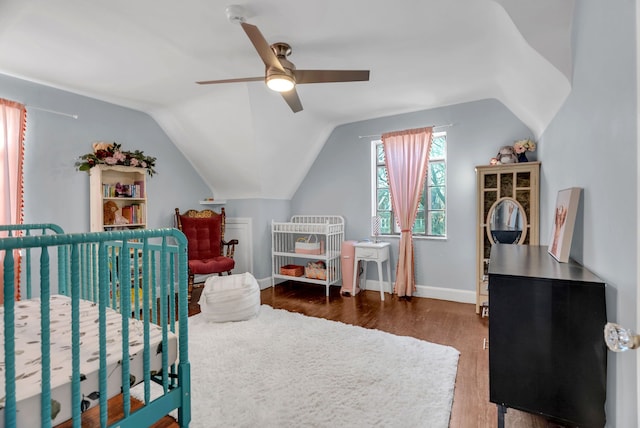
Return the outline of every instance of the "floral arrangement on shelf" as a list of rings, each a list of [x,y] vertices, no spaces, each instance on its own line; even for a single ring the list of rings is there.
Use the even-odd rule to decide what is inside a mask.
[[[527,162],[528,160],[526,156],[525,152],[529,151],[531,152],[535,151],[536,147],[536,143],[530,139],[523,139],[514,142],[513,146],[516,154],[518,158],[518,162]]]
[[[533,141],[529,139],[522,139],[524,140],[519,140],[514,143],[514,147],[516,154],[525,153],[523,152],[530,151],[535,151],[536,147],[536,143]]]
[[[146,156],[143,151],[138,150],[132,151],[123,151],[120,144],[113,142],[93,142],[93,152],[80,156],[80,160],[75,163],[75,165],[79,171],[88,171],[93,167],[99,164],[129,166],[133,167],[146,168],[149,175],[152,176],[156,173],[155,168],[156,157]]]

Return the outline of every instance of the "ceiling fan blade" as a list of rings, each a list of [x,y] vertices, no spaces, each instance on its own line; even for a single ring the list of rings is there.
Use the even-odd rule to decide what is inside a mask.
[[[281,94],[293,112],[296,113],[304,109],[303,108],[300,99],[295,88],[294,88],[289,91],[285,92],[281,92]]]
[[[213,84],[226,83],[247,82],[260,81],[264,81],[264,77],[250,77],[248,78],[241,78],[229,79],[219,80],[201,81],[195,82],[198,84]]]
[[[370,70],[295,70],[295,78],[297,84],[318,83],[342,82],[361,81],[369,81]]]
[[[274,67],[281,71],[285,71],[277,57],[260,31],[256,26],[243,22],[242,21],[241,25],[247,35],[264,63],[266,67]]]

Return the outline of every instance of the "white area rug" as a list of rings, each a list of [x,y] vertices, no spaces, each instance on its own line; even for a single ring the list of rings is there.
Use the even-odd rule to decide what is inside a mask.
[[[459,353],[456,349],[419,340],[275,309],[262,304],[258,317],[248,321],[218,324],[210,323],[201,315],[189,318],[189,339],[192,382],[192,427],[430,427],[448,427]]]

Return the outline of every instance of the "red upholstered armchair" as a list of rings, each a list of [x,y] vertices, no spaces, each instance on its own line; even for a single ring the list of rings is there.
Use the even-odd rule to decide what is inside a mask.
[[[176,227],[186,235],[188,243],[188,266],[189,270],[188,285],[189,298],[194,286],[194,278],[195,274],[207,275],[216,273],[221,276],[225,271],[229,276],[235,265],[234,257],[235,247],[238,243],[237,238],[226,242],[224,238],[226,216],[224,206],[219,214],[209,209],[200,211],[190,209],[181,215],[179,208],[175,208]]]

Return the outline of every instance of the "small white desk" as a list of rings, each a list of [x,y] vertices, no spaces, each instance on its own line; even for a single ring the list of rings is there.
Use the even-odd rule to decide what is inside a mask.
[[[382,269],[382,263],[386,261],[387,263],[387,277],[389,284],[389,293],[392,293],[389,260],[389,251],[390,243],[386,242],[380,242],[376,243],[370,242],[359,242],[354,245],[355,249],[354,264],[353,291],[354,297],[356,292],[355,288],[358,275],[358,262],[363,261],[364,282],[366,282],[367,274],[366,275],[367,262],[372,261],[377,262],[378,272],[378,277],[380,289],[381,300],[384,300],[384,293],[385,289],[384,285]]]

